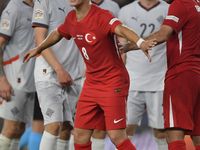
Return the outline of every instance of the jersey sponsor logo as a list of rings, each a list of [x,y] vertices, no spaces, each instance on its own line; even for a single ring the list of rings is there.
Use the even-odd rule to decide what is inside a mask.
[[[119,89],[115,89],[114,92],[116,93],[122,91]]]
[[[43,19],[44,13],[44,11],[39,9],[37,9],[35,15],[35,19],[39,19],[37,18],[42,19]]]
[[[200,12],[200,6],[196,5],[195,6],[198,12]]]
[[[8,11],[4,12],[8,14],[8,16],[9,16],[11,12]]]
[[[37,0],[41,5],[41,1],[43,0]]]
[[[139,16],[135,17],[130,17],[133,19],[137,21],[138,17]]]
[[[5,19],[4,19],[2,23],[2,29],[9,29],[10,27],[10,21]]]
[[[115,119],[114,122],[115,124],[123,120],[123,118],[122,118],[118,120]]]
[[[119,19],[116,18],[112,18],[114,19],[110,20],[109,24],[112,25],[113,25],[113,23]]]
[[[178,17],[171,15],[168,16],[167,15],[165,19],[172,20],[178,23],[179,19]]]
[[[64,12],[65,14],[65,7],[63,8],[58,7],[58,9]]]
[[[85,34],[85,38],[86,42],[90,44],[90,45],[94,45],[97,41],[97,39],[96,35],[92,32],[89,32]]]

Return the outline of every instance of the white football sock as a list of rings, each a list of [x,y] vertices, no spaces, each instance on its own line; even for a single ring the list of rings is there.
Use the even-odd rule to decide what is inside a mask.
[[[131,142],[133,138],[133,136],[128,135],[127,137],[130,139]]]
[[[6,137],[1,134],[0,135],[0,150],[9,150],[11,143],[11,139],[10,139]]]
[[[57,142],[57,150],[69,150],[69,141],[58,139]]]
[[[166,139],[159,139],[155,138],[155,140],[157,144],[158,149],[156,150],[168,150],[168,145]]]
[[[69,142],[69,150],[75,150],[74,145],[74,137],[71,133],[71,136]]]
[[[19,143],[20,145],[20,139],[12,139],[11,143],[10,150],[20,150]]]
[[[57,141],[59,136],[55,136],[45,131],[44,131],[40,145],[40,150],[56,150],[57,145]]]
[[[99,139],[91,137],[92,145],[92,150],[105,150],[105,139]]]

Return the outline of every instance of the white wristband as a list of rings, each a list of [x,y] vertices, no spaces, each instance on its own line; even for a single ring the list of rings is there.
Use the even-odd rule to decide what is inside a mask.
[[[141,43],[146,40],[143,39],[141,38],[136,42],[138,43],[136,43],[139,48],[140,48]]]

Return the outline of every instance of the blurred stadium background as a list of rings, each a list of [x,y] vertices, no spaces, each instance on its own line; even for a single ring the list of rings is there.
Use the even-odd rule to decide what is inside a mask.
[[[142,124],[141,126],[137,128],[136,132],[132,141],[134,145],[135,145],[138,150],[157,150],[155,140],[154,142],[154,137],[152,131],[150,127],[148,127],[148,123],[147,114],[145,113],[143,117]],[[189,136],[186,136],[185,139],[187,146],[187,150],[195,150],[195,149]],[[6,6],[9,1],[10,0],[0,0],[0,17],[3,10]],[[115,1],[120,5],[118,6],[122,7],[127,4],[132,2],[134,0],[113,0]],[[114,146],[111,142],[107,136],[106,138],[106,150],[114,150]],[[1,118],[0,120],[0,132],[2,128],[2,126],[3,121]]]

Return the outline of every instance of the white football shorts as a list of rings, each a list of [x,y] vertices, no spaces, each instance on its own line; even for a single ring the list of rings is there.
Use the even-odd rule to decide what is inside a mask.
[[[164,128],[163,111],[163,91],[150,92],[140,91],[129,91],[129,94],[127,104],[127,117],[128,119],[127,124],[130,125],[141,125],[141,122],[143,114],[144,113],[146,108],[147,108],[148,121],[148,125],[153,128],[158,129],[162,129]]]
[[[3,102],[1,96],[0,98],[0,117],[1,117],[8,120],[19,122],[27,123],[31,123],[33,119],[34,104],[35,96],[35,92],[28,93],[28,92],[18,90],[14,89],[13,88],[15,96],[14,94],[14,97],[11,93],[11,101],[7,102],[4,100]]]
[[[61,122],[70,121],[72,126],[73,126],[75,115],[77,102],[79,98],[82,88],[82,86],[78,84],[74,84],[65,88],[63,88],[60,86],[56,84],[46,81],[36,82],[36,88],[38,96],[40,107],[43,115],[44,121],[44,125],[55,122]]]

